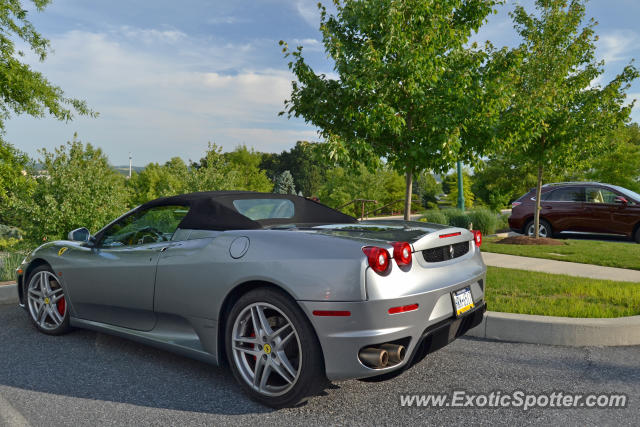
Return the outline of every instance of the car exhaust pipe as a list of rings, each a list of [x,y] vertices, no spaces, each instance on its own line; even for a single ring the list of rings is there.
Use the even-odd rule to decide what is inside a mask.
[[[405,346],[396,344],[387,343],[381,345],[380,348],[388,352],[389,358],[389,362],[393,364],[402,362],[406,354],[406,350]]]
[[[362,349],[359,353],[359,357],[362,362],[366,365],[373,368],[382,368],[388,365],[389,359],[389,354],[385,349],[370,347]]]

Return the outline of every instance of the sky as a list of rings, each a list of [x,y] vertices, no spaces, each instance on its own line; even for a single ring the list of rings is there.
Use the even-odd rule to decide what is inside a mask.
[[[30,8],[29,18],[38,30],[51,41],[53,51],[42,64],[29,54],[25,60],[66,92],[66,96],[83,99],[99,114],[98,118],[79,117],[67,123],[48,118],[36,119],[29,116],[12,117],[6,124],[6,140],[36,159],[40,148],[51,150],[78,135],[78,139],[102,148],[114,165],[128,164],[129,152],[133,157],[133,164],[141,166],[153,162],[163,163],[173,157],[196,160],[202,157],[210,141],[229,151],[242,144],[264,152],[279,152],[289,149],[299,140],[320,140],[315,128],[301,120],[278,115],[290,93],[293,78],[278,42],[285,39],[291,46],[302,45],[307,59],[317,73],[332,73],[332,65],[324,52],[318,27],[320,19],[315,0],[152,0],[55,0],[41,13]],[[640,0],[591,0],[587,6],[587,16],[598,20],[597,56],[606,62],[602,83],[608,82],[634,58],[640,58]],[[508,14],[515,2],[507,1],[472,40],[491,40],[495,46],[515,46],[519,42]],[[640,98],[640,81],[635,81],[627,98]],[[640,105],[632,111],[632,119],[640,123]],[[520,4],[531,10],[533,0],[521,0]]]

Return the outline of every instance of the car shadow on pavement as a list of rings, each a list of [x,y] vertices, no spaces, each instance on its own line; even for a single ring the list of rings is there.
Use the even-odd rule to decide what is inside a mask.
[[[64,336],[50,336],[40,333],[33,327],[24,311],[18,307],[0,306],[0,361],[0,385],[41,392],[87,399],[116,402],[142,406],[175,410],[233,415],[240,414],[273,412],[273,410],[250,400],[236,383],[230,371],[224,369],[120,338],[78,329]]]

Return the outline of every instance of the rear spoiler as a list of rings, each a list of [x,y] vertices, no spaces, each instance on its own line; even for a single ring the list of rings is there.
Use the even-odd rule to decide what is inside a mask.
[[[452,227],[438,230],[423,236],[411,244],[412,249],[414,252],[436,247],[474,240],[474,236],[472,232],[462,228]]]

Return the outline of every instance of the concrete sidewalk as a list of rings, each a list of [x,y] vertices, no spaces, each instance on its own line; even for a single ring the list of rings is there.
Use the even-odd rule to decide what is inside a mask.
[[[528,257],[482,252],[482,254],[485,264],[491,266],[525,270],[590,278],[604,280],[608,280],[632,282],[640,282],[640,271],[627,269],[599,266],[595,265]]]

